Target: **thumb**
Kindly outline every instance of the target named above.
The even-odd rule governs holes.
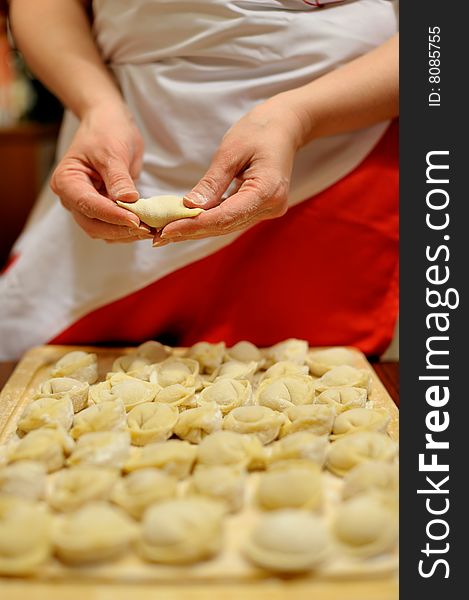
[[[231,153],[219,151],[214,157],[210,166],[205,174],[191,191],[184,196],[184,204],[188,207],[200,207],[206,209],[216,206],[221,203],[223,195],[239,171],[240,163],[240,159]]]
[[[111,199],[132,202],[138,200],[139,194],[130,175],[129,168],[122,159],[112,158],[106,164],[99,172],[104,182],[108,194]]]

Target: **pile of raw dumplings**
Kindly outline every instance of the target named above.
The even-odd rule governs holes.
[[[395,551],[397,532],[397,446],[387,433],[389,414],[373,407],[369,370],[356,368],[357,353],[342,347],[311,351],[305,341],[290,339],[263,350],[245,341],[227,349],[224,343],[199,342],[187,350],[175,351],[156,342],[148,342],[115,360],[111,371],[99,381],[97,355],[78,351],[67,353],[54,365],[17,422],[17,435],[0,449],[0,574],[32,575],[51,560],[73,566],[113,560],[132,552],[151,564],[177,565],[213,560],[225,549],[227,524],[247,511],[254,515],[237,550],[248,568],[259,568],[268,573],[300,573],[318,569],[338,556],[357,562],[378,559]],[[336,497],[332,510],[327,486],[334,480]]]

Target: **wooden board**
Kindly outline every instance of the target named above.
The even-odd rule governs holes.
[[[301,579],[294,582],[277,581],[260,570],[243,568],[242,561],[238,565],[228,556],[224,561],[220,561],[215,570],[201,566],[177,569],[143,564],[133,564],[126,559],[121,562],[85,569],[66,569],[60,565],[46,569],[41,575],[47,579],[88,580],[96,594],[89,597],[103,598],[112,597],[103,591],[115,588],[110,583],[119,580],[119,591],[126,582],[139,583],[138,589],[143,591],[146,582],[159,582],[159,586],[170,584],[181,588],[179,594],[187,598],[189,589],[179,582],[192,582],[191,590],[205,583],[201,588],[213,593],[222,583],[226,583],[224,597],[229,597],[228,590],[252,588],[258,598],[262,598],[260,591],[270,589],[269,598],[275,597],[275,590],[295,589],[294,597],[301,597],[302,590],[308,590],[309,597],[324,598],[342,597],[339,589],[347,590],[347,599],[354,598],[348,591],[357,588],[357,598],[371,598],[378,600],[397,597],[395,574],[395,564],[372,563],[365,573],[360,573],[360,569],[341,572],[341,582],[332,581],[338,574],[325,572],[318,576]],[[30,401],[39,384],[49,376],[50,367],[65,353],[77,349],[95,352],[99,356],[100,376],[109,371],[115,357],[133,349],[81,347],[45,346],[31,349],[21,361],[0,394],[0,443],[6,442],[15,432],[17,422],[24,408]],[[371,399],[375,408],[383,408],[392,416],[388,434],[398,440],[398,410],[374,371],[361,353],[356,351],[356,367],[370,369],[372,376],[372,386]],[[9,591],[7,598],[13,598],[15,589],[28,589],[28,582],[4,583]],[[53,581],[51,590],[66,585],[66,581]],[[245,531],[246,528],[235,522],[232,531]],[[176,590],[170,586],[167,597],[176,598]],[[44,585],[38,582],[34,588],[34,597]],[[359,581],[352,581],[359,575],[367,577]],[[338,595],[330,595],[335,588]]]

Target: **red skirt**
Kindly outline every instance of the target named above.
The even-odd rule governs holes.
[[[335,345],[355,345],[368,355],[382,353],[391,341],[398,310],[398,129],[394,122],[377,146],[356,169],[325,191],[291,208],[285,216],[260,223],[243,234],[228,246],[165,277],[138,291],[91,312],[77,321],[50,342],[60,344],[136,344],[149,339],[158,339],[168,344],[189,345],[201,340],[215,342],[223,340],[230,346],[243,338],[263,347],[290,337],[306,339],[312,346]]]

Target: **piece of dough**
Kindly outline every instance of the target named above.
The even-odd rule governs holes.
[[[59,377],[47,380],[39,387],[39,392],[35,394],[34,398],[37,399],[45,396],[58,399],[68,396],[72,402],[74,411],[76,413],[85,408],[88,402],[88,396],[89,384],[69,377]]]
[[[195,344],[187,351],[186,356],[198,362],[200,366],[200,372],[210,374],[220,367],[224,359],[226,347],[224,342],[214,344],[202,341]]]
[[[187,493],[190,495],[199,495],[208,497],[226,504],[228,510],[233,513],[240,511],[243,505],[246,485],[246,475],[243,469],[238,468],[231,466],[222,465],[214,466],[198,465],[195,469],[190,482]]]
[[[133,203],[117,201],[119,206],[132,212],[138,216],[142,222],[157,229],[161,229],[171,222],[181,219],[195,217],[204,211],[200,208],[189,208],[184,205],[182,197],[170,195],[162,195],[148,198],[141,198]]]
[[[154,400],[159,388],[155,384],[121,373],[116,373],[104,382],[91,386],[89,390],[89,400],[90,404],[98,404],[103,402],[121,400],[125,407],[126,411],[130,411],[136,405],[146,402],[150,402]]]
[[[248,341],[240,341],[232,347],[226,350],[226,355],[230,360],[234,360],[240,362],[250,362],[254,361],[260,365],[263,363],[263,358],[262,353],[255,345]]]
[[[275,379],[265,379],[259,386],[255,395],[255,403],[279,411],[283,412],[294,406],[311,403],[314,396],[314,382],[312,378],[306,375],[292,375],[280,377]]]
[[[333,442],[330,447],[327,459],[327,466],[335,475],[342,476],[348,471],[360,463],[370,460],[381,460],[387,462],[391,462],[397,456],[397,445],[390,437],[385,434],[376,432],[362,431],[363,432],[352,433],[341,438]]]
[[[132,443],[138,446],[142,446],[149,443],[167,440],[172,434],[179,417],[179,413],[177,408],[169,404],[165,404],[153,402],[136,405],[128,414],[127,418],[128,430],[130,434]]]
[[[195,388],[198,382],[199,368],[199,364],[196,360],[185,358],[170,357],[157,365],[150,377],[150,382],[155,383],[162,387],[172,386],[178,384],[186,388]]]
[[[198,448],[198,453],[197,460],[199,464],[210,466],[219,465],[227,465],[245,467],[249,469],[253,469],[264,466],[266,460],[266,456],[264,447],[258,438],[253,435],[248,435],[226,430],[222,430],[213,433],[203,439]]]
[[[319,436],[307,431],[301,431],[285,436],[271,446],[271,453],[269,459],[269,463],[297,459],[306,459],[312,461],[320,466],[324,465],[329,445],[328,437],[324,436]]]
[[[220,408],[224,416],[235,408],[241,406],[248,404],[251,398],[252,390],[249,380],[241,380],[225,378],[221,378],[212,384],[207,386],[200,394],[197,403],[202,406],[207,403],[216,403]]]
[[[222,549],[223,505],[207,498],[191,497],[189,498],[170,500],[151,507],[146,511],[143,519],[142,534],[138,547],[143,558],[149,561],[167,564],[190,564],[213,557]]]
[[[73,351],[64,355],[54,366],[51,373],[52,378],[58,378],[65,377],[74,379],[91,384],[95,383],[98,378],[98,373],[97,354],[89,353],[82,351]]]
[[[50,428],[61,427],[67,431],[71,428],[74,416],[73,404],[68,396],[60,398],[51,398],[45,397],[35,400],[26,406],[18,422],[17,430],[23,434],[43,427]]]
[[[223,429],[234,431],[240,433],[255,434],[263,444],[267,444],[276,439],[280,431],[281,426],[285,423],[286,417],[281,413],[274,411],[267,407],[263,406],[242,406],[234,409],[223,418]]]
[[[59,517],[54,531],[53,538],[56,554],[62,561],[70,564],[91,563],[97,561],[113,559],[126,551],[132,541],[138,537],[138,526],[127,516],[125,512],[104,502],[91,502],[75,512]]]
[[[9,495],[23,498],[33,501],[42,499],[45,493],[46,485],[46,470],[43,464],[38,462],[24,460],[4,467],[0,468],[0,495]]]
[[[304,366],[309,347],[307,341],[291,338],[278,343],[264,350],[264,355],[266,359],[266,366],[269,367],[275,363],[281,361],[286,361],[296,363]]]
[[[348,434],[360,431],[369,431],[386,432],[390,419],[390,415],[384,410],[363,408],[355,408],[342,413],[336,417],[333,427],[331,439],[337,439]]]
[[[49,557],[51,553],[51,542],[50,538],[51,524],[50,516],[47,512],[44,505],[32,503],[24,499],[11,496],[0,496],[0,575],[20,576],[36,574],[39,568]],[[5,598],[9,594],[5,591]]]
[[[64,464],[66,455],[70,454],[74,446],[72,438],[61,428],[49,429],[44,428],[34,430],[30,432],[23,438],[10,450],[9,457],[10,462],[27,460],[36,461],[42,463],[48,472],[52,472],[61,468]]]
[[[381,493],[396,496],[399,488],[399,476],[397,464],[392,464],[381,461],[376,461],[370,460],[357,465],[346,473],[343,480],[342,497],[346,499],[365,493]]]
[[[275,510],[285,508],[291,508],[316,509],[320,507],[322,500],[322,486],[321,473],[319,467],[315,469],[299,466],[294,466],[289,469],[283,469],[271,470],[261,474],[257,488],[256,497],[257,504],[262,508],[266,510]]]
[[[333,347],[331,348],[312,350],[306,355],[306,363],[310,370],[311,374],[320,377],[333,368],[333,367],[345,365],[354,366],[357,361],[357,354],[348,348],[340,347]]]
[[[141,448],[136,449],[124,466],[124,471],[129,472],[144,468],[152,467],[161,469],[177,478],[182,479],[188,476],[196,459],[197,453],[197,447],[185,441],[177,440],[166,440],[168,441],[149,444]]]
[[[118,481],[112,491],[111,500],[136,519],[140,519],[147,508],[152,505],[165,500],[176,497],[177,489],[177,479],[165,472],[154,468],[145,468],[133,472]]]
[[[121,468],[128,457],[130,450],[130,437],[128,432],[120,431],[106,431],[98,432],[86,433],[79,438],[73,451],[67,462],[70,465],[90,465],[114,468]]]
[[[310,570],[326,558],[329,548],[329,537],[321,519],[303,510],[283,509],[264,515],[252,532],[244,548],[244,552],[248,559],[258,566],[273,572],[298,573]]]
[[[219,407],[216,403],[205,403],[202,406],[186,410],[181,413],[177,422],[174,428],[174,433],[180,438],[195,444],[199,444],[205,436],[218,430],[222,427],[223,418],[222,413]]]
[[[336,414],[355,408],[362,408],[366,406],[367,398],[367,391],[363,388],[343,386],[345,387],[332,387],[319,394],[314,401],[315,404],[324,404],[334,408]]]
[[[280,437],[300,431],[308,431],[320,436],[325,435],[330,435],[335,417],[335,409],[331,406],[319,404],[307,404],[305,405],[293,406],[287,410],[286,414],[289,420],[282,426]]]
[[[343,387],[355,387],[365,389],[369,395],[371,387],[371,373],[366,369],[358,369],[348,365],[334,366],[315,382],[316,393],[319,394],[330,388]]]
[[[93,405],[77,414],[75,417],[73,427],[70,433],[75,440],[87,433],[102,431],[124,431],[126,428],[126,412],[123,404],[121,400],[107,401]]]
[[[118,471],[104,468],[85,465],[81,465],[55,473],[48,495],[48,502],[51,507],[58,511],[65,512],[75,511],[90,501],[105,500],[109,498],[111,490],[118,478]]]

